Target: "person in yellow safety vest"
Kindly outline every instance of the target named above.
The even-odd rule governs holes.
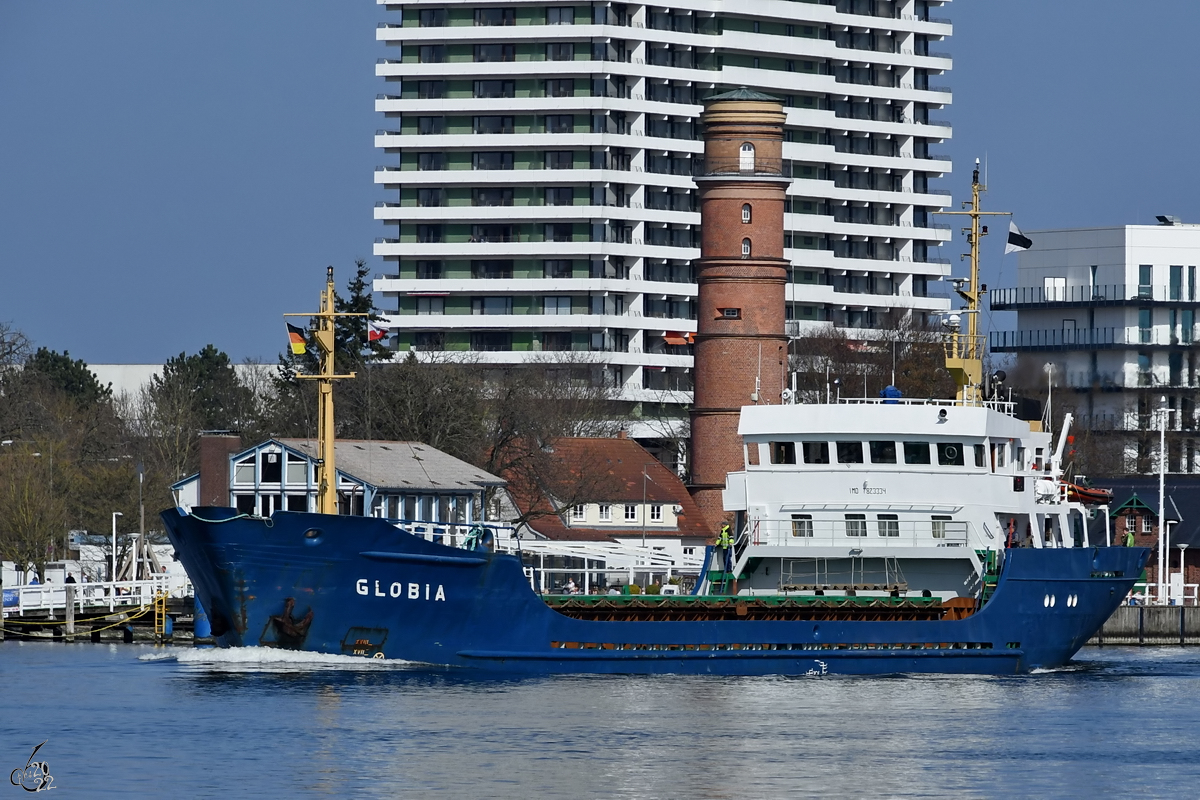
[[[733,540],[731,532],[731,526],[727,523],[721,526],[721,528],[717,543],[717,547],[724,549],[731,549],[733,545]]]

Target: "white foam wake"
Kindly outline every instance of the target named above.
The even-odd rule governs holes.
[[[233,672],[295,672],[329,670],[381,670],[410,667],[416,662],[299,651],[260,647],[240,647],[236,648],[213,648],[179,649],[173,652],[146,654],[138,658],[143,661],[174,660],[193,669]]]

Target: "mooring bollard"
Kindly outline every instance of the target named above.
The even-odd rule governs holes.
[[[65,602],[66,606],[65,610],[66,632],[65,642],[73,642],[75,637],[75,584],[66,584],[65,589]]]
[[[133,643],[134,639],[134,633],[132,624],[128,624],[123,627],[123,642],[127,644]]]

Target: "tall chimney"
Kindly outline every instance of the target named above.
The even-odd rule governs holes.
[[[697,179],[702,229],[701,258],[695,262],[698,284],[698,331],[695,344],[694,402],[691,414],[692,474],[691,493],[714,531],[726,517],[721,501],[727,472],[744,469],[743,446],[737,431],[741,406],[780,403],[785,373],[786,343],[784,320],[788,262],[783,257],[785,196],[791,180],[783,175],[782,145],[785,114],[780,99],[743,88],[708,98],[701,120],[704,128],[705,174]]]
[[[225,507],[230,505],[230,487],[231,479],[229,457],[243,449],[239,435],[222,432],[201,432],[200,437],[200,460],[198,506],[208,506]]]

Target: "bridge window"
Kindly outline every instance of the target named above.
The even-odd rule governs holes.
[[[796,459],[795,442],[770,442],[771,464],[796,464]]]
[[[897,463],[896,443],[893,441],[870,441],[869,444],[871,459],[871,463],[881,464],[893,464]]]
[[[985,448],[983,444],[974,444],[975,466],[979,468],[986,468],[986,463]]]
[[[931,460],[929,443],[925,442],[904,442],[903,446],[905,461],[906,464],[930,464]]]
[[[838,462],[843,464],[848,463],[864,463],[862,442],[846,442],[840,441],[836,443]]]
[[[829,447],[828,442],[802,442],[804,462],[808,464],[826,464],[830,463],[829,456]]]
[[[938,443],[937,448],[939,465],[948,466],[964,466],[963,447],[961,443]]]

